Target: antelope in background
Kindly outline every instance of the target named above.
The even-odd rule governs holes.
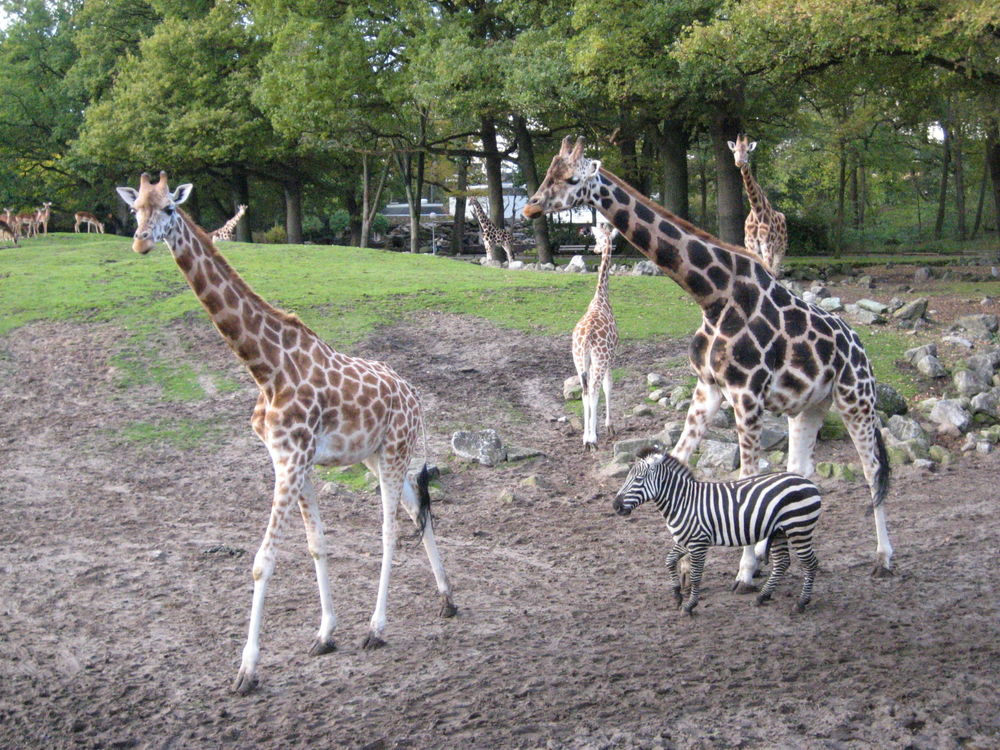
[[[74,232],[79,233],[81,224],[86,224],[88,234],[93,230],[99,233],[104,233],[104,224],[93,214],[89,212],[76,212],[74,215],[75,222],[74,227]]]

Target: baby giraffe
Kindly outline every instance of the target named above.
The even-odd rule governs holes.
[[[349,357],[328,346],[296,316],[277,309],[258,296],[217,251],[208,234],[179,208],[193,190],[189,183],[170,191],[164,171],[156,184],[144,172],[138,190],[120,186],[117,191],[136,216],[137,227],[132,247],[136,253],[146,254],[162,239],[223,338],[248,368],[260,391],[250,425],[268,449],[276,475],[269,523],[253,564],[254,588],[248,637],[233,690],[246,695],[258,683],[259,640],[267,585],[275,566],[276,544],[295,507],[300,511],[317,577],[322,614],[320,626],[311,652],[314,656],[335,650],[333,632],[336,624],[327,565],[327,548],[312,478],[314,464],[344,466],[363,462],[379,481],[382,504],[382,561],[377,600],[363,649],[382,647],[390,576],[396,536],[396,511],[400,501],[417,525],[440,593],[443,617],[457,613],[433,533],[426,463],[417,478],[416,492],[407,477],[411,457],[424,428],[419,401],[412,387],[384,363]]]
[[[572,346],[574,364],[581,381],[583,392],[583,442],[586,450],[596,450],[597,438],[597,414],[600,395],[599,389],[603,383],[605,402],[605,423],[607,435],[613,436],[610,401],[612,382],[611,368],[618,343],[618,333],[608,294],[608,279],[613,238],[618,233],[610,223],[601,220],[592,230],[596,240],[594,252],[601,255],[596,291],[587,311],[574,328]]]

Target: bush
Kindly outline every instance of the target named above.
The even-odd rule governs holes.
[[[265,231],[263,235],[263,242],[269,244],[281,244],[287,242],[287,237],[285,229],[283,226],[276,224],[276,225]]]
[[[788,234],[789,250],[788,255],[820,255],[833,253],[834,249],[831,240],[829,228],[826,221],[816,216],[808,216],[786,215]]]

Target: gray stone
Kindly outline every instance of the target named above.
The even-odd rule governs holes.
[[[684,422],[675,420],[665,423],[663,430],[654,438],[659,442],[664,445],[672,447],[677,443],[683,431]]]
[[[454,453],[461,458],[477,461],[486,466],[494,466],[503,461],[507,458],[507,452],[497,432],[491,429],[476,431],[457,431],[452,435],[451,446]]]
[[[968,349],[972,349],[974,345],[970,340],[964,337],[952,334],[953,335],[947,335],[942,338],[942,342],[962,347]]]
[[[956,322],[956,326],[964,330],[973,338],[988,339],[997,331],[1000,324],[1000,320],[995,314],[978,314],[959,317]]]
[[[888,303],[888,313],[893,314],[904,306],[904,301],[897,297],[892,297]]]
[[[783,285],[787,290],[797,296],[801,297],[805,291],[805,289],[803,285],[797,281],[789,279],[782,279],[778,282]]]
[[[875,284],[873,279],[870,275],[866,274],[859,277],[858,278],[856,283],[863,288],[871,289],[875,287]]]
[[[543,452],[537,449],[520,446],[510,446],[507,450],[506,460],[510,462],[520,461],[543,456]]]
[[[908,406],[904,398],[890,385],[883,383],[876,383],[875,389],[876,393],[876,409],[880,410],[889,415],[896,415],[905,414],[908,410]]]
[[[845,315],[854,324],[870,325],[885,322],[885,318],[878,314],[864,309],[852,304],[845,305]]]
[[[663,275],[662,270],[651,261],[647,260],[642,260],[635,264],[632,270],[632,275],[655,276],[659,276]]]
[[[948,374],[936,356],[926,355],[916,361],[915,365],[917,370],[922,374],[928,377],[937,378],[944,377]]]
[[[504,264],[500,261],[494,260],[488,257],[489,256],[485,256],[480,260],[480,264],[485,267],[496,268],[502,268]]]
[[[993,444],[987,440],[980,440],[976,442],[975,447],[976,452],[982,454],[987,454],[993,451]]]
[[[731,427],[735,424],[735,420],[733,412],[731,408],[723,408],[716,412],[711,421],[709,426],[720,429],[723,429]]]
[[[543,263],[538,266],[539,270],[544,271],[555,271],[556,267],[554,263],[549,262]]]
[[[951,399],[942,399],[937,402],[930,411],[929,418],[937,424],[940,432],[955,435],[965,433],[972,424],[972,418],[968,411],[962,407],[959,401]]]
[[[894,318],[898,320],[911,320],[923,317],[927,311],[928,301],[926,298],[919,298],[908,303],[902,305],[892,313]]]
[[[914,275],[914,279],[915,283],[925,283],[929,281],[933,278],[933,273],[930,267],[925,266],[917,269]]]
[[[632,461],[639,452],[644,449],[664,445],[654,438],[638,438],[619,441],[614,442],[612,450],[615,460],[627,462]]]
[[[893,441],[897,442],[913,440],[917,440],[923,442],[925,446],[929,446],[930,441],[928,436],[917,420],[899,415],[893,415],[889,419],[885,428],[888,432]]]
[[[888,311],[888,305],[869,299],[865,298],[857,301],[857,306],[862,309],[878,314],[882,314]]]
[[[971,356],[968,359],[969,368],[975,372],[986,381],[990,381],[1000,366],[1000,350],[994,349]]]
[[[646,397],[649,401],[655,402],[659,402],[663,398],[667,396],[665,389],[659,388],[649,392]]]
[[[995,418],[1000,417],[1000,411],[997,410],[1000,405],[1000,400],[991,392],[984,392],[976,395],[971,399],[970,408],[973,414],[983,414]]]
[[[818,299],[820,300],[831,297],[831,294],[826,286],[816,281],[810,288],[809,291]]]
[[[727,472],[733,471],[739,467],[739,447],[734,443],[729,443],[712,440],[703,440],[700,447],[700,457],[697,465],[700,470],[719,470]]]
[[[608,478],[614,478],[623,477],[628,474],[631,467],[630,463],[621,459],[621,457],[616,457],[613,461],[600,469],[598,473],[601,477]]]
[[[578,400],[582,398],[582,384],[579,376],[573,376],[564,380],[563,389],[563,396],[565,401]]]
[[[838,312],[844,310],[844,308],[839,297],[832,296],[820,299],[818,305],[820,308],[829,312]]]
[[[510,262],[507,266],[509,270],[521,270],[525,269],[525,262],[516,260]]]
[[[802,295],[802,300],[810,304],[817,304],[820,298],[819,298],[810,290],[806,290]]]
[[[928,344],[913,348],[905,351],[904,355],[910,363],[915,365],[917,361],[925,355],[929,355],[936,358],[939,354],[935,343]]]
[[[691,398],[693,391],[692,387],[685,385],[678,385],[673,388],[668,396],[670,404],[676,409],[680,403]]]
[[[655,412],[654,408],[649,404],[639,404],[632,408],[631,414],[638,417],[649,416],[653,416]]]
[[[959,394],[966,397],[971,397],[989,390],[990,386],[989,382],[976,373],[970,370],[959,370],[953,374],[953,382]]]
[[[566,265],[563,270],[566,272],[585,273],[587,270],[586,263],[581,255],[574,255]]]
[[[656,373],[647,373],[646,380],[648,386],[656,388],[660,388],[665,387],[668,383],[667,378],[660,374]]]

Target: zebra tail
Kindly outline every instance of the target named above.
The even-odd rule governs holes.
[[[890,481],[890,464],[883,438],[880,430],[876,428],[874,432],[875,436],[876,459],[877,465],[873,480],[873,498],[872,503],[873,507],[878,507],[883,504],[889,491]]]
[[[416,521],[418,529],[417,537],[422,536],[426,528],[427,524],[432,522],[431,509],[431,499],[429,491],[429,473],[426,462],[425,462],[416,479],[416,485],[418,499],[419,503]]]

